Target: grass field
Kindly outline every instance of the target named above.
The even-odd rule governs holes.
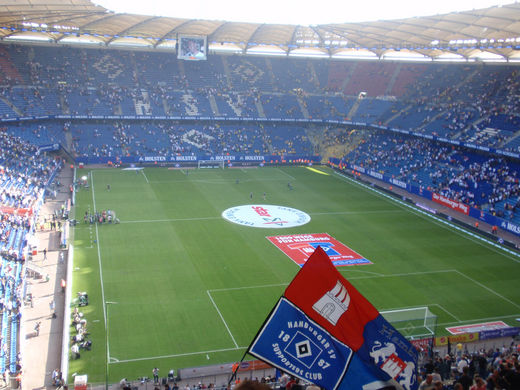
[[[108,327],[109,376],[111,382],[151,375],[152,368],[157,365],[164,376],[169,369],[238,361],[278,298],[299,269],[291,259],[267,240],[266,236],[309,233],[327,233],[370,260],[374,264],[339,268],[340,272],[358,288],[380,311],[427,306],[438,318],[438,334],[447,334],[444,327],[498,320],[514,325],[520,315],[520,258],[489,243],[341,176],[324,167],[317,168],[326,175],[301,167],[191,170],[187,176],[184,171],[160,168],[131,171],[117,169],[81,170],[80,175],[89,174],[89,187],[78,190],[75,213],[79,223],[74,230],[74,265],[72,291],[88,291],[90,304],[83,308],[93,345],[92,351],[83,352],[80,359],[71,361],[69,373],[88,373],[90,382],[102,382],[105,378],[105,323]],[[220,214],[227,208],[248,204],[282,205],[302,210],[311,216],[310,223],[295,228],[273,229],[246,227],[224,220]],[[122,223],[97,225],[83,224],[84,212],[113,209]]]

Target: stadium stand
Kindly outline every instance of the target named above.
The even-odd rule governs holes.
[[[19,137],[12,136],[5,131],[0,133],[0,232],[0,254],[1,258],[0,283],[2,317],[1,321],[0,362],[0,373],[3,377],[6,372],[15,373],[20,372],[19,347],[19,342],[21,307],[25,289],[26,257],[29,252],[29,238],[34,235],[38,225],[38,214],[45,196],[46,188],[50,183],[54,174],[61,168],[61,162],[38,152],[38,148],[23,140]]]
[[[519,132],[518,102],[512,96],[519,81],[517,69],[509,65],[429,64],[353,61],[348,62],[316,60],[230,56],[212,56],[205,62],[182,62],[165,53],[140,51],[85,49],[7,44],[1,46],[3,67],[7,70],[0,96],[0,117],[6,119],[49,116],[49,121],[34,123],[26,121],[5,122],[5,131],[36,145],[61,144],[77,157],[118,159],[124,157],[184,154],[205,155],[231,153],[290,155],[306,155],[320,152],[319,145],[329,143],[323,133],[316,138],[309,137],[310,126],[304,121],[348,121],[363,126],[377,125],[489,148],[501,149],[507,152],[518,152]],[[478,183],[485,189],[476,201],[470,191],[462,196],[463,188],[474,184],[440,186],[435,178],[447,173],[468,170],[472,163],[481,163],[474,152],[466,152],[466,163],[455,167],[449,165],[449,161],[430,161],[432,157],[416,151],[406,158],[417,166],[382,159],[395,154],[400,139],[392,134],[378,133],[367,137],[362,145],[347,158],[358,163],[361,158],[374,169],[380,169],[403,180],[421,184],[480,207],[502,210],[501,200],[512,204],[511,195],[490,204],[486,203],[497,185]],[[250,118],[254,121],[234,126],[225,123],[164,122],[156,118],[165,116],[188,118]],[[436,156],[447,147],[424,140],[412,139],[410,150],[422,147]],[[371,145],[383,156],[373,163],[374,150],[365,150]],[[288,119],[304,122],[297,125],[275,123]],[[503,160],[508,169],[516,170],[516,163]],[[148,122],[134,122],[130,118],[150,117]],[[454,173],[445,180],[459,181]],[[402,146],[397,155],[405,159]],[[276,120],[267,124],[257,119]]]
[[[38,209],[45,196],[45,189],[62,163],[37,152],[39,147],[51,144],[62,145],[75,159],[84,158],[99,162],[150,156],[206,156],[238,154],[248,155],[301,156],[317,155],[337,146],[352,145],[352,149],[342,157],[348,163],[424,188],[520,225],[519,159],[490,153],[489,148],[512,152],[520,152],[519,103],[515,98],[520,80],[517,69],[510,65],[427,64],[250,57],[238,56],[212,56],[205,62],[181,62],[169,53],[2,44],[0,48],[0,83],[1,155],[0,196],[1,216],[0,251],[1,257],[0,292],[4,299],[1,327],[0,374],[18,371],[19,311],[28,241],[38,224]],[[511,355],[485,351],[488,367],[482,374],[497,382],[505,369],[502,360]],[[457,375],[448,371],[442,379],[458,380]],[[447,362],[439,357],[435,362],[440,370]],[[471,143],[473,148],[448,141]],[[416,134],[400,134],[404,129]],[[491,365],[497,370],[490,376]]]
[[[517,114],[518,102],[512,96],[519,83],[517,68],[508,65],[424,64],[390,62],[338,61],[230,56],[212,56],[205,62],[182,62],[165,53],[140,51],[87,49],[6,44],[1,46],[3,67],[6,71],[0,97],[0,117],[6,119],[49,116],[49,120],[35,123],[29,121],[5,122],[4,130],[36,145],[61,144],[77,157],[118,159],[124,157],[185,154],[202,155],[233,153],[287,155],[306,155],[320,153],[319,145],[331,144],[324,133],[310,138],[311,127],[304,121],[347,121],[363,126],[377,125],[474,145],[514,152],[519,150],[520,120]],[[489,164],[493,157],[481,161],[478,153],[457,148],[455,153],[450,147],[423,139],[405,140],[387,131],[365,136],[364,142],[346,158],[357,164],[361,163],[405,181],[419,184],[473,205],[515,218],[508,205],[516,204],[514,191],[500,190],[506,183],[504,178],[482,178],[478,180],[478,197],[470,189],[476,182],[465,179],[462,185],[460,176],[469,175],[472,164]],[[165,116],[184,118],[252,118],[247,124],[202,123],[156,120]],[[504,169],[516,171],[517,163],[501,158]],[[304,122],[294,125],[278,123],[287,119]],[[151,118],[146,122],[131,120],[140,117]],[[343,141],[349,139],[344,134],[336,137]],[[267,124],[257,119],[276,121]],[[454,158],[464,153],[465,159]]]
[[[368,124],[380,123],[401,129],[408,129],[489,146],[505,146],[509,150],[516,147],[511,141],[518,127],[517,104],[510,94],[518,83],[518,73],[513,66],[495,66],[430,64],[422,65],[402,63],[354,62],[345,63],[305,59],[249,58],[230,56],[215,56],[202,63],[182,63],[164,53],[118,51],[13,45],[2,45],[5,67],[11,70],[10,87],[1,87],[0,114],[2,118],[49,115],[164,116],[254,117],[304,119],[345,119]],[[359,93],[365,93],[366,99],[355,105]],[[495,135],[489,133],[486,129],[496,129]]]

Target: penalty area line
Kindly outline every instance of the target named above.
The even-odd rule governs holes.
[[[144,170],[141,170],[142,173],[145,179],[148,184],[150,183],[145,173],[144,174]]]
[[[505,297],[499,293],[481,283],[467,275],[460,271],[456,270],[457,273],[463,277],[469,280],[477,285],[482,288],[497,296],[507,302],[520,309],[520,305]]]
[[[438,304],[432,304],[438,307],[453,318],[460,323],[462,322],[462,320],[443,307],[442,305]]]
[[[296,180],[296,178],[295,178],[281,169],[280,168],[276,168],[277,170],[281,172],[292,180]]]
[[[131,359],[125,359],[114,361],[109,362],[109,364],[114,364],[131,362],[151,360],[169,358],[189,356],[204,354],[223,352],[233,351],[242,349],[246,349],[249,347],[235,347],[237,348],[232,348],[212,350],[203,351],[178,354],[163,355],[150,357],[146,357]]]
[[[212,303],[220,317],[232,340],[234,344],[236,349],[238,349],[239,348],[237,343],[234,338],[225,320],[218,307],[214,301],[209,290],[206,291]]]

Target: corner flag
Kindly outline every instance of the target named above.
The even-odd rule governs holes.
[[[248,351],[252,355],[299,378],[316,384],[328,390],[344,390],[349,389],[374,390],[399,386],[407,390],[416,390],[418,386],[416,372],[418,358],[416,349],[389,323],[378,312],[336,269],[322,248],[318,247],[289,285],[251,344]]]

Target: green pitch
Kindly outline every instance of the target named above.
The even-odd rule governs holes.
[[[317,168],[328,176],[302,167],[269,168],[254,169],[214,169],[185,171],[160,168],[131,171],[117,169],[81,170],[79,175],[89,175],[89,187],[78,190],[75,215],[79,223],[74,229],[74,260],[72,292],[88,291],[90,304],[83,308],[93,345],[91,351],[82,351],[80,359],[70,361],[70,373],[89,374],[89,382],[103,382],[105,378],[106,345],[105,323],[108,327],[109,382],[151,375],[152,368],[157,365],[163,377],[170,369],[238,361],[284,289],[300,268],[268,240],[266,236],[311,233],[327,233],[373,262],[369,265],[339,268],[341,273],[357,287],[380,311],[427,306],[438,318],[437,334],[446,334],[445,327],[500,320],[514,326],[520,314],[520,258],[488,243],[351,181],[324,167]],[[307,225],[287,229],[264,229],[241,226],[224,220],[220,214],[227,208],[246,204],[267,204],[288,206],[308,213],[312,219]],[[83,224],[83,213],[112,209],[122,223],[97,225]]]

